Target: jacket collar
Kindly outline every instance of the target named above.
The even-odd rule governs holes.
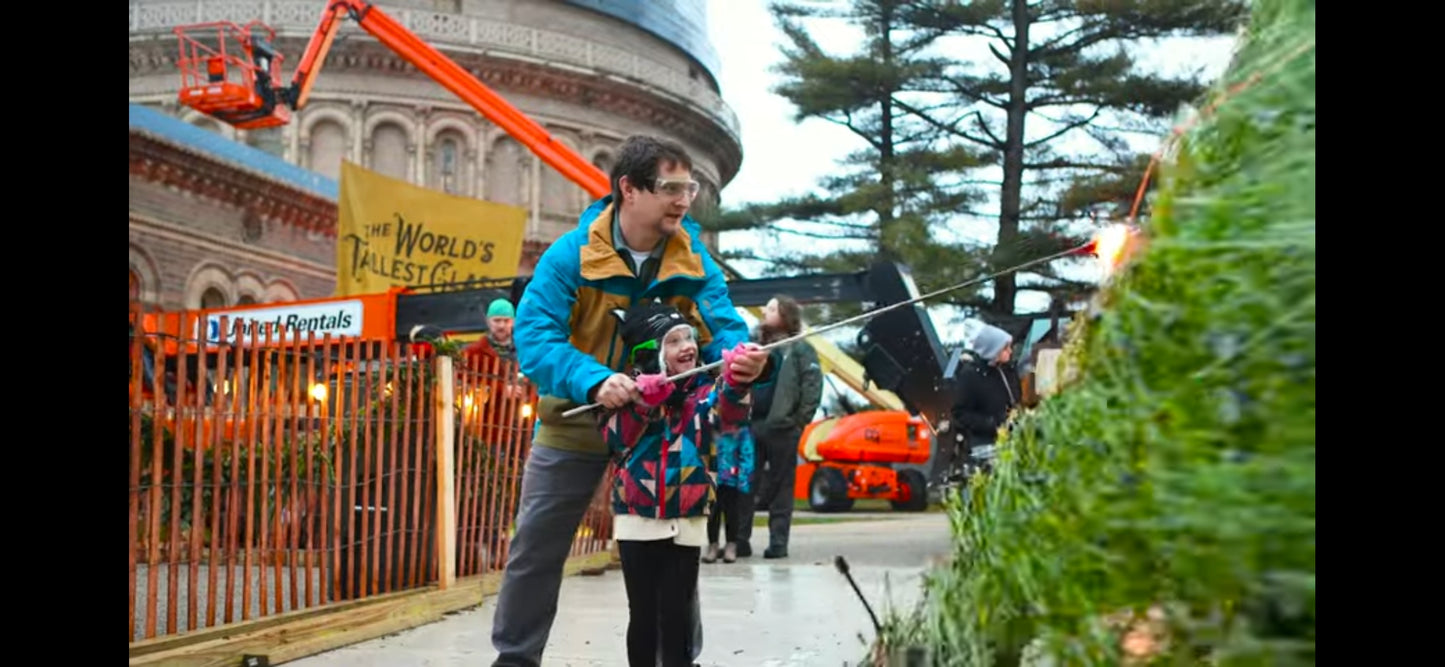
[[[581,223],[588,225],[587,241],[581,250],[581,277],[586,280],[601,280],[617,277],[634,278],[634,274],[619,254],[613,236],[612,224],[614,209],[610,194],[591,206],[583,213]],[[702,259],[692,248],[692,237],[690,229],[697,224],[688,216],[684,216],[681,228],[666,241],[656,279],[660,282],[679,276],[700,279],[705,276]]]

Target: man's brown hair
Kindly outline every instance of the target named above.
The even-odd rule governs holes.
[[[645,135],[635,135],[626,139],[619,148],[616,160],[609,175],[614,205],[621,206],[622,196],[619,183],[622,176],[627,176],[632,186],[654,192],[656,178],[663,163],[675,164],[691,171],[693,163],[685,149],[675,141]]]

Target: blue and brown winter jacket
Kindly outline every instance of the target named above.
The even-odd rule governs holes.
[[[704,373],[688,378],[675,392],[673,399],[653,408],[637,401],[609,414],[600,420],[603,437],[616,465],[611,496],[614,515],[630,514],[658,520],[706,516],[716,496],[716,446],[719,435],[734,433],[746,417],[748,407],[742,402],[749,389],[744,385],[732,385]]]
[[[755,450],[751,426],[744,421],[733,431],[717,433],[717,480],[719,486],[735,488],[742,493],[751,493],[750,478],[755,465],[754,458]]]
[[[672,305],[697,326],[699,353],[705,364],[719,359],[723,351],[749,339],[747,327],[729,298],[725,277],[704,246],[697,223],[685,215],[681,229],[667,240],[656,277],[644,286],[620,255],[613,240],[613,208],[610,195],[592,204],[581,216],[579,227],[563,235],[543,253],[518,307],[513,335],[522,372],[537,388],[539,394],[537,444],[566,449],[603,453],[605,449],[596,429],[596,416],[584,413],[566,420],[561,413],[586,402],[589,390],[623,367],[625,355],[612,309],[626,309],[638,300],[656,297]]]

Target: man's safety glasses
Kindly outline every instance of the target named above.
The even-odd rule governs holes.
[[[700,189],[700,185],[696,180],[688,179],[656,179],[655,184],[655,191],[663,196],[675,198],[685,196],[691,200],[697,195]]]

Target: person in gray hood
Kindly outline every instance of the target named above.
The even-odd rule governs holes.
[[[964,451],[972,451],[972,458],[990,460],[999,429],[1008,419],[1010,413],[1021,399],[1021,387],[1017,371],[1012,361],[1012,336],[1001,329],[986,324],[975,337],[971,347],[976,356],[969,366],[958,374],[957,395],[952,411],[952,421],[955,431],[964,436]]]
[[[743,494],[738,513],[744,518],[737,534],[736,556],[745,558],[751,555],[752,520],[757,506],[768,507],[768,545],[763,554],[766,559],[787,558],[794,503],[798,443],[804,429],[813,419],[822,398],[822,370],[816,351],[807,340],[799,340],[772,352],[778,357],[776,382],[753,388],[751,422],[756,449],[751,486],[757,495]],[[801,304],[787,295],[777,295],[765,306],[763,319],[757,330],[757,342],[766,345],[800,334],[803,329]]]

